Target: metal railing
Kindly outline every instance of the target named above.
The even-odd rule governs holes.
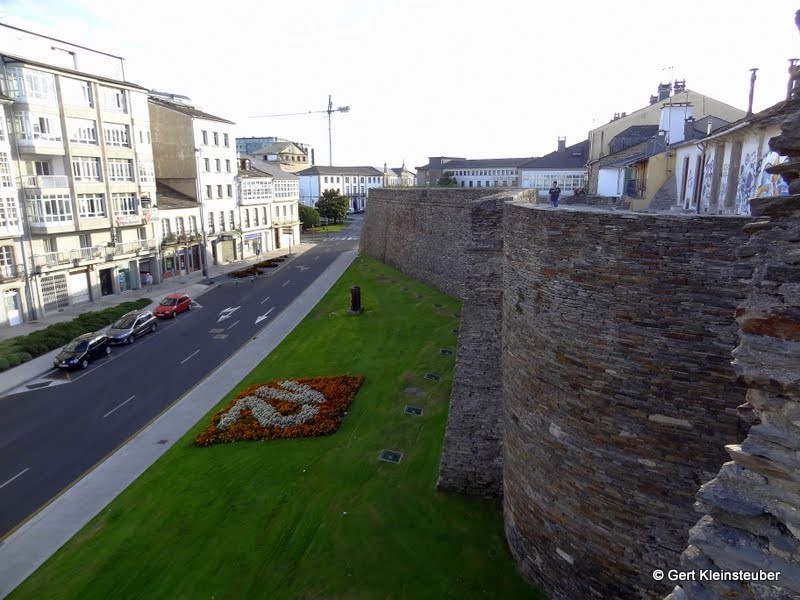
[[[23,276],[23,270],[20,265],[12,264],[10,265],[0,265],[0,281],[7,281],[17,279]]]
[[[69,264],[78,264],[83,261],[108,260],[118,256],[154,251],[156,247],[156,241],[152,239],[147,239],[117,244],[113,246],[100,245],[64,251],[49,252],[33,256],[33,266],[38,267],[46,266],[50,267]]]
[[[43,188],[65,188],[69,187],[68,176],[64,175],[37,175],[35,176],[25,176],[21,178],[22,187]]]

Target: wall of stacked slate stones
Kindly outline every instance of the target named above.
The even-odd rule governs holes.
[[[556,210],[514,202],[504,207],[504,288],[502,324],[504,517],[507,540],[521,570],[554,599],[663,597],[675,585],[653,580],[652,571],[676,566],[696,516],[692,507],[696,490],[715,475],[725,458],[723,447],[744,437],[745,429],[734,408],[744,401],[745,389],[736,384],[729,354],[737,342],[734,312],[745,295],[746,266],[740,263],[735,250],[747,240],[741,229],[750,218],[639,214],[583,208]]]
[[[448,189],[413,189],[381,189],[371,191],[361,239],[361,251],[394,267],[412,277],[463,300],[450,405],[437,486],[441,489],[476,495],[495,496],[502,492],[502,464],[500,420],[502,379],[500,375],[502,282],[502,211],[504,202],[526,195],[511,191]]]
[[[697,496],[696,509],[704,515],[690,531],[688,547],[681,557],[680,571],[694,574],[697,580],[684,583],[669,596],[670,600],[685,599],[757,598],[778,600],[800,597],[800,430],[800,196],[751,200],[752,215],[770,217],[768,224],[751,224],[744,229],[751,236],[740,252],[742,261],[755,261],[748,296],[737,312],[740,342],[734,353],[734,368],[747,389],[747,401],[740,410],[755,421],[743,443],[727,446],[730,462],[725,463],[716,478],[702,486]],[[702,570],[713,572],[743,572],[751,574],[779,574],[777,580],[731,582],[700,580]]]

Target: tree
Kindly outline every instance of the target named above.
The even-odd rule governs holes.
[[[457,187],[457,182],[454,175],[452,171],[446,171],[439,179],[436,186],[443,187]]]
[[[303,204],[299,204],[299,216],[303,230],[306,230],[320,225],[320,213],[314,208]]]
[[[326,190],[317,202],[316,207],[321,217],[325,218],[332,219],[335,223],[345,218],[350,201],[346,196],[342,196],[337,190]]]

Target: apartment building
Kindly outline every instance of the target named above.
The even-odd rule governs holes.
[[[315,166],[297,173],[300,180],[300,202],[313,208],[323,192],[329,190],[335,190],[350,199],[351,208],[355,210],[363,210],[366,206],[369,189],[384,186],[384,174],[379,170],[373,167],[367,166],[341,167],[337,166]]]
[[[10,288],[4,276],[2,324],[12,325],[22,317],[37,318],[70,305],[141,286],[140,274],[150,272],[158,278],[157,244],[154,226],[155,180],[146,89],[124,80],[122,58],[0,24],[0,92],[8,130],[2,133],[8,142],[0,141],[0,177],[11,167],[2,184],[3,215],[0,219],[0,234],[4,250],[0,254],[7,274],[16,274]],[[24,241],[10,243],[21,226]],[[11,202],[14,193],[19,203]]]
[[[224,264],[241,259],[242,245],[238,204],[236,196],[237,157],[233,132],[233,122],[210,114],[183,103],[174,103],[158,97],[149,97],[149,106],[156,177],[160,182],[199,203],[201,216],[200,237],[190,248],[190,253],[199,253],[205,249],[205,264]]]
[[[11,140],[5,124],[11,122],[11,99],[0,93],[0,295],[2,299],[0,306],[0,325],[16,325],[22,323],[29,300],[25,283],[25,256],[23,246],[23,231],[18,192],[12,168]]]

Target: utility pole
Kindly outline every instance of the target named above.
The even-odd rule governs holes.
[[[340,106],[334,109],[330,93],[327,109],[320,111],[311,111],[290,113],[263,115],[255,115],[250,118],[269,118],[289,116],[313,114],[319,114],[323,113],[327,114],[328,122],[329,144],[329,166],[332,166],[332,138],[331,115],[336,112],[345,113],[350,111],[350,106]]]

